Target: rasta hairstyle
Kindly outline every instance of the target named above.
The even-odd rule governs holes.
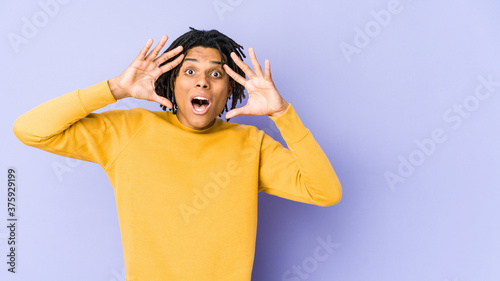
[[[186,54],[189,49],[196,47],[214,48],[219,51],[222,65],[227,64],[230,68],[243,77],[245,77],[244,73],[229,56],[233,51],[242,61],[245,56],[242,51],[243,47],[225,35],[216,30],[204,31],[206,30],[197,30],[191,27],[191,30],[177,38],[168,48],[165,53],[179,46],[183,46],[183,51],[179,54],[163,63],[160,66],[172,61],[182,54]],[[182,65],[182,62],[171,70],[161,75],[155,82],[155,90],[157,94],[170,100],[173,105],[172,111],[175,115],[178,107],[175,100],[174,89],[175,80]],[[245,97],[244,92],[244,87],[235,81],[233,78],[229,77],[230,88],[232,93],[228,100],[232,98],[231,109],[234,109],[238,101],[242,101]],[[221,116],[224,111],[229,111],[226,101],[225,109],[218,115]],[[163,105],[159,105],[164,110],[168,109]]]

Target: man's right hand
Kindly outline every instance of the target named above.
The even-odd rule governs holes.
[[[182,62],[184,55],[182,54],[174,60],[160,67],[159,65],[171,58],[182,52],[182,45],[176,48],[157,57],[157,56],[167,41],[168,37],[164,35],[156,47],[148,54],[147,54],[153,43],[153,39],[149,39],[145,46],[131,64],[125,70],[122,74],[117,77],[107,80],[112,94],[117,100],[128,97],[153,101],[157,102],[171,109],[173,104],[167,99],[156,94],[155,89],[155,82],[160,75],[171,70]]]

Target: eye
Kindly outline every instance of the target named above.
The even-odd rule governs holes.
[[[213,73],[212,71],[212,76],[217,78],[222,77],[222,73],[218,71],[214,71]]]
[[[188,69],[184,71],[186,72],[185,73],[189,75],[193,75],[195,73],[193,69]]]

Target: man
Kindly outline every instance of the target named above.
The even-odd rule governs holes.
[[[19,117],[14,126],[15,135],[25,144],[61,155],[98,163],[104,168],[114,189],[123,244],[127,280],[250,280],[254,255],[257,220],[257,198],[260,191],[297,201],[324,206],[335,204],[341,199],[341,186],[327,158],[308,130],[304,127],[292,106],[281,97],[271,78],[270,63],[266,60],[263,72],[252,48],[249,52],[254,71],[242,61],[242,47],[218,31],[201,31],[193,29],[174,41],[164,54],[158,55],[168,39],[165,35],[148,55],[153,42],[149,41],[132,63],[121,75],[85,89],[72,92],[42,104]],[[269,116],[276,124],[288,145],[289,150],[254,127],[230,123],[216,117],[226,111],[228,99],[232,99],[231,110],[224,115],[229,118],[242,114]],[[157,102],[173,111],[150,111],[145,109],[115,110],[98,114],[90,113],[127,96]],[[247,91],[249,96],[246,106],[235,109],[236,101],[243,97],[243,86]]]

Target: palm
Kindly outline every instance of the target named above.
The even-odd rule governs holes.
[[[182,47],[176,48],[157,57],[167,40],[167,36],[164,36],[155,48],[148,54],[147,54],[152,45],[152,40],[149,40],[145,46],[127,69],[119,76],[115,78],[120,89],[122,90],[119,95],[121,97],[133,97],[139,99],[154,101],[166,106],[172,108],[171,102],[166,98],[158,96],[155,91],[155,82],[159,76],[177,66],[183,60],[183,55],[178,56],[176,59],[160,67],[159,65],[178,54],[182,51]]]
[[[148,100],[152,100],[156,94],[154,90],[154,84],[156,80],[162,73],[160,69],[157,65],[153,63],[148,61],[144,61],[134,60],[132,64],[122,73],[124,86],[128,88],[131,96],[135,98]]]
[[[273,108],[273,105],[276,104],[280,105],[280,97],[278,92],[273,82],[261,77],[256,77],[246,82],[245,87],[249,95],[247,103],[245,107],[248,109],[249,114],[262,116],[267,115],[275,111],[279,108]]]
[[[224,67],[228,74],[237,82],[245,87],[249,96],[247,103],[244,107],[231,110],[226,114],[226,118],[231,118],[235,116],[244,114],[251,115],[257,115],[262,116],[269,115],[273,115],[277,113],[282,113],[286,108],[288,104],[283,100],[276,88],[271,78],[270,65],[268,60],[265,61],[265,72],[263,73],[252,48],[250,48],[249,51],[254,71],[234,54],[230,55],[235,62],[243,71],[247,75],[248,80],[244,78],[232,70],[226,65]]]

